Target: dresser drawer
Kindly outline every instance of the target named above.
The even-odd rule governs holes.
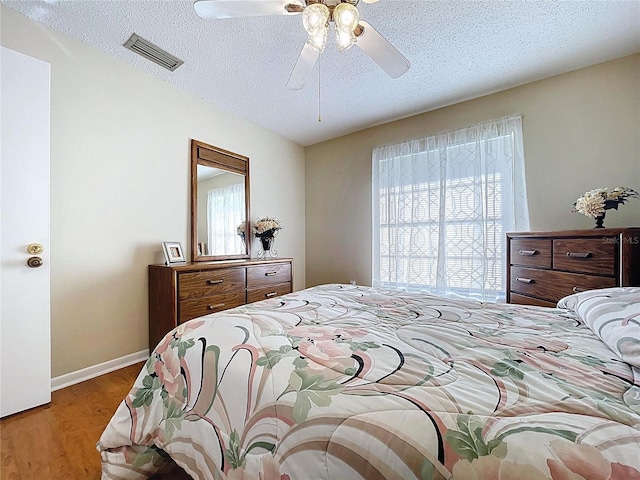
[[[149,345],[153,348],[160,342],[165,334],[183,322],[212,313],[244,305],[247,301],[248,289],[253,301],[264,298],[283,294],[292,291],[292,258],[279,258],[272,260],[231,260],[207,262],[189,262],[173,265],[148,265],[149,281]],[[247,288],[247,271],[252,268],[251,288]]]
[[[513,292],[546,300],[552,302],[556,302],[562,297],[585,290],[612,287],[617,286],[617,282],[615,278],[604,277],[591,275],[544,270],[540,270],[532,268],[518,267],[512,267],[511,272],[510,284],[509,288]]]
[[[616,275],[616,253],[617,245],[612,242],[608,242],[602,237],[594,238],[568,239],[553,239],[553,268],[556,270],[590,273],[602,275]]]
[[[240,294],[237,292],[193,299],[183,300],[179,302],[179,324],[188,320],[212,313],[243,305],[245,302],[245,294],[243,290]]]
[[[557,302],[548,301],[526,296],[511,292],[510,297],[510,303],[516,304],[537,306],[541,306],[553,308],[557,306]]]
[[[247,287],[251,288],[269,285],[281,284],[282,283],[291,282],[291,263],[274,263],[272,264],[247,267]]]
[[[535,266],[542,268],[551,268],[552,264],[552,239],[536,239],[522,238],[520,239],[512,239],[510,243],[510,264],[517,265]]]
[[[252,303],[258,301],[283,295],[292,292],[291,282],[287,283],[279,284],[271,286],[268,286],[250,290],[247,291],[247,303]]]
[[[178,274],[179,296],[180,300],[188,299],[240,291],[244,292],[245,286],[245,269],[241,268],[231,268],[229,269],[219,269],[196,272],[187,272]]]

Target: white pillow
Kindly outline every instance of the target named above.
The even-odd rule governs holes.
[[[574,311],[598,337],[625,362],[640,368],[640,287],[617,287],[583,292],[562,298],[558,303],[558,307]]]

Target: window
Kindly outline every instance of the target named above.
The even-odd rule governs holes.
[[[217,254],[236,254],[244,249],[241,238],[237,233],[237,228],[244,220],[244,184],[237,183],[224,187],[216,188],[208,190],[207,205],[208,230],[207,234],[209,249]]]
[[[373,285],[425,291],[439,295],[469,297],[487,301],[496,301],[505,298],[505,232],[529,229],[520,116],[487,122],[464,129],[374,149],[373,155]]]

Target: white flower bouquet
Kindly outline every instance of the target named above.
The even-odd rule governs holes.
[[[281,223],[277,219],[269,217],[262,217],[255,221],[252,227],[255,237],[274,237],[277,232],[282,229]]]
[[[611,209],[618,209],[619,204],[624,204],[630,198],[640,198],[640,194],[631,188],[623,187],[617,187],[610,191],[606,188],[600,188],[589,191],[585,193],[576,200],[573,212],[581,213],[592,218],[604,216],[606,210]]]

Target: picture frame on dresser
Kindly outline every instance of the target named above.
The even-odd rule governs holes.
[[[183,250],[181,242],[162,242],[163,253],[165,258],[165,265],[173,264],[182,263],[186,262],[186,258]]]
[[[615,228],[540,232],[514,232],[506,234],[507,241],[506,302],[511,303],[555,307],[560,298],[580,291],[621,286],[640,286],[640,227]]]

